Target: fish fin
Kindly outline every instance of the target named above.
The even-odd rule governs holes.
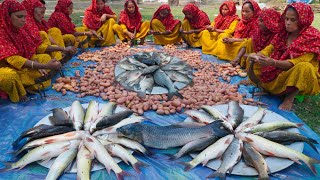
[[[47,144],[50,144],[55,142],[57,140],[53,139],[48,139],[44,141],[46,145]]]
[[[48,159],[43,159],[42,161],[43,163],[47,163],[52,159],[50,158],[46,158]]]
[[[44,157],[48,155],[49,153],[50,155],[50,152],[46,152],[42,154],[39,156],[44,156]]]
[[[251,143],[249,142],[253,142],[253,140],[251,138],[247,137],[245,137],[245,141]]]
[[[0,162],[6,166],[4,168],[0,169],[0,173],[6,172],[12,170],[16,168],[13,168],[12,164],[14,163],[4,162]]]
[[[208,176],[207,175],[207,179],[212,178],[219,177],[219,179],[226,179],[226,173],[221,172],[217,171],[215,171],[215,172],[211,174]]]
[[[276,156],[271,152],[267,151],[263,151],[269,156]]]
[[[122,170],[120,173],[116,173],[117,180],[121,180],[124,179],[124,176],[134,176],[130,174],[125,171]]]
[[[139,161],[134,164],[132,164],[132,165],[136,172],[140,174],[141,172],[140,167],[148,167],[149,165],[144,163],[140,161]]]
[[[296,123],[297,127],[300,127],[304,125],[303,123]]]
[[[319,160],[311,158],[310,158],[306,161],[305,162],[306,164],[314,174],[315,175],[317,175],[317,172],[315,166],[314,168],[314,164],[319,164],[320,162]]]
[[[208,165],[207,164],[209,161],[209,159],[207,159],[202,162],[202,166]]]
[[[146,92],[140,91],[136,94],[141,98],[145,98],[146,94]]]
[[[183,99],[183,97],[179,92],[175,91],[176,92],[169,92],[168,95],[168,100],[171,100],[174,95],[182,99]]]
[[[189,171],[195,167],[194,165],[193,165],[189,162],[177,162],[180,164],[185,166],[184,169],[185,172]]]

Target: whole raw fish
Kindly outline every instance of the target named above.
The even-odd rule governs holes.
[[[98,123],[105,117],[107,117],[113,114],[113,112],[116,106],[116,103],[114,102],[110,102],[106,104],[103,104],[101,109],[96,119],[91,125],[89,131],[90,133],[94,133],[92,132],[96,131],[96,127],[97,123]]]
[[[77,131],[82,129],[84,124],[85,111],[84,110],[82,106],[78,100],[77,100],[72,103],[71,108],[69,114],[71,119],[73,123],[74,128],[77,130]]]
[[[86,110],[86,112],[84,120],[84,130],[88,131],[89,130],[92,123],[97,119],[99,111],[99,106],[98,102],[97,102],[93,100],[91,100]]]
[[[247,120],[242,122],[235,130],[235,132],[240,132],[245,129],[249,127],[251,127],[257,125],[263,118],[266,113],[266,109],[261,107],[259,107],[257,111],[250,117]]]
[[[250,133],[265,132],[277,130],[282,129],[293,128],[297,128],[303,125],[304,124],[299,124],[286,121],[278,121],[274,122],[270,122],[259,124],[255,126],[244,129],[243,132]]]
[[[230,101],[228,104],[228,117],[227,115],[228,120],[234,129],[243,121],[244,114],[244,110],[240,107],[239,102],[235,101]]]
[[[160,69],[158,69],[154,74],[154,79],[155,83],[168,89],[168,98],[169,100],[175,95],[181,98],[183,98],[183,97],[174,86],[173,82],[171,80],[165,73],[165,72]]]

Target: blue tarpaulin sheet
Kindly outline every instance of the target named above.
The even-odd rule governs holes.
[[[43,99],[38,95],[30,95],[31,99],[30,102],[12,103],[7,100],[0,100],[0,130],[1,134],[0,139],[0,162],[12,161],[14,157],[9,153],[13,151],[11,144],[14,140],[19,137],[20,133],[32,127],[40,120],[47,115],[51,113],[50,110],[54,108],[62,108],[70,106],[74,100],[78,100],[75,94],[69,91],[65,97],[51,88],[47,88],[46,93],[47,97]],[[141,174],[136,173],[132,167],[121,162],[119,166],[133,176],[126,176],[125,179],[200,179],[204,179],[209,175],[215,171],[211,169],[200,165],[187,172],[183,171],[184,167],[179,162],[191,161],[191,157],[187,155],[175,161],[169,160],[167,154],[171,154],[175,153],[180,149],[174,148],[175,149],[163,150],[150,149],[157,155],[150,157],[134,153],[134,156],[150,166],[143,168]],[[34,180],[39,179],[44,179],[48,173],[48,169],[36,163],[33,163],[20,170],[10,171],[0,173],[0,179],[12,179],[16,180],[21,179],[25,180],[30,179]],[[296,163],[283,170],[269,175],[273,179],[319,179],[320,175],[314,175],[305,164],[300,165]],[[296,123],[305,123],[300,119],[292,112],[281,111],[277,108],[280,103],[280,98],[273,96],[262,96],[261,101],[269,105],[268,109],[281,115],[290,121]],[[159,115],[152,111],[146,111],[144,116],[160,125],[167,125],[183,121],[187,116],[183,114],[165,115]],[[66,76],[73,76],[76,69],[83,73],[85,68],[82,66],[93,62],[85,62],[78,60],[75,56],[62,68]],[[107,170],[100,170],[91,173],[91,179],[116,179],[115,173],[108,174]],[[320,137],[306,125],[300,130],[301,134],[314,139],[320,143]],[[303,153],[316,159],[320,159],[320,157],[309,145],[305,144]],[[239,92],[249,94],[253,91],[254,86],[248,86],[240,85]],[[101,103],[105,102],[100,98],[88,96],[83,98],[79,99],[82,103],[87,103],[91,100],[95,100]],[[221,63],[226,61],[217,60],[214,56],[208,55],[202,55],[202,59]],[[76,179],[76,174],[72,173],[66,173],[61,176],[61,179]],[[244,176],[228,175],[228,179],[243,179],[258,178]],[[233,77],[231,83],[236,83],[244,79],[239,77]],[[81,66],[74,67],[70,64],[73,62],[81,62]],[[320,172],[320,166],[318,163],[315,168]],[[0,169],[4,167],[4,163],[1,163]],[[316,148],[320,149],[318,144]],[[89,49],[94,51],[95,49]]]

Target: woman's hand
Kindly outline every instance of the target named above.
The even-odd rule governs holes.
[[[106,21],[107,17],[107,14],[103,14],[100,19],[100,20],[102,23]]]
[[[135,34],[132,33],[128,31],[126,33],[127,37],[128,35],[131,40],[135,38]]]
[[[39,73],[40,71],[41,76],[44,76],[48,74],[47,70],[45,69],[38,69]]]
[[[209,25],[207,28],[207,30],[211,32],[215,32],[216,30],[217,29],[213,26]]]
[[[75,54],[77,50],[76,48],[72,46],[69,46],[64,48],[64,52],[71,53],[71,54]]]
[[[60,69],[62,65],[61,64],[60,62],[55,59],[53,59],[49,61],[46,65],[46,67],[47,69],[56,70]]]
[[[259,55],[259,59],[258,62],[262,67],[267,66],[274,66],[276,64],[275,60],[269,57],[263,55]]]
[[[223,38],[222,41],[227,44],[231,44],[235,42],[235,39],[233,38]]]

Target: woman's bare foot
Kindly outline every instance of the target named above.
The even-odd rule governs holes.
[[[295,90],[286,95],[286,96],[283,101],[279,106],[279,109],[288,111],[292,111],[291,110],[293,106],[295,96],[300,92],[298,91],[300,90],[296,89]]]

